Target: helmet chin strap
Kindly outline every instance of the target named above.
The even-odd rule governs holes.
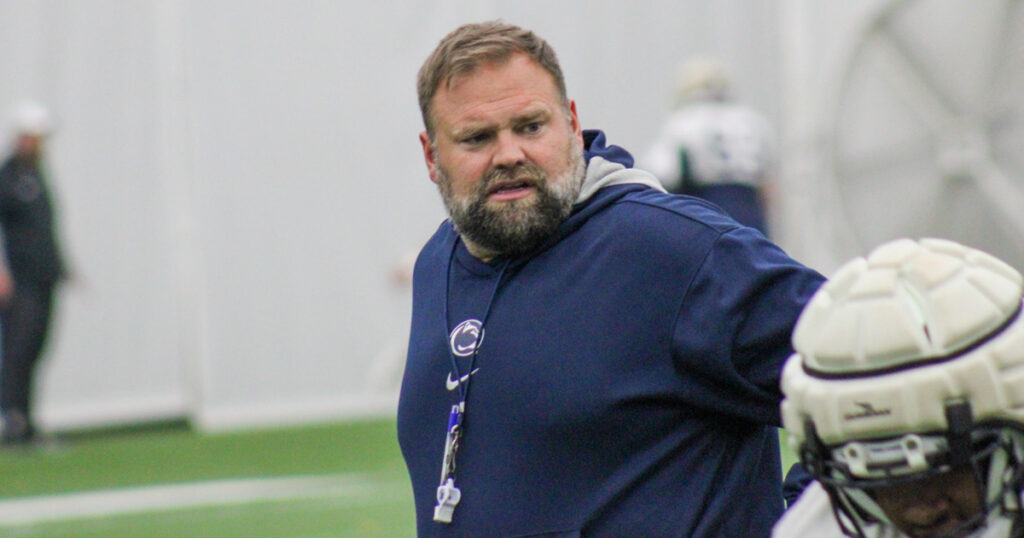
[[[946,435],[950,456],[951,467],[960,467],[970,465],[972,456],[972,444],[971,435],[974,425],[973,415],[970,402],[961,398],[946,401],[945,413],[947,425]]]

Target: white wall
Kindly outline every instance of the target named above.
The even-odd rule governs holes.
[[[939,237],[953,239],[995,254],[1020,269],[1024,269],[1024,159],[1020,150],[1024,136],[1024,4],[1011,0],[873,0],[861,2],[789,0],[782,2],[783,70],[783,125],[787,143],[784,160],[789,221],[786,238],[803,259],[827,271],[882,242],[897,237]]]
[[[652,141],[668,106],[675,67],[687,54],[715,53],[734,65],[739,95],[778,122],[782,111],[779,20],[784,2],[762,0],[622,2],[618,0],[451,0],[363,2],[328,0],[79,0],[24,2],[0,1],[0,104],[31,95],[51,105],[62,125],[51,146],[51,165],[65,239],[77,278],[63,295],[51,353],[40,376],[39,406],[44,427],[63,428],[189,415],[199,426],[216,428],[391,412],[408,320],[407,290],[393,286],[387,277],[398,259],[424,242],[444,217],[439,198],[427,178],[416,136],[421,127],[414,87],[416,69],[441,37],[460,23],[499,17],[535,30],[555,45],[585,128],[605,128],[613,142],[639,153]]]
[[[181,156],[167,154],[166,107],[156,31],[156,11],[151,5],[108,2],[6,2],[0,5],[0,70],[0,100],[5,103],[31,96],[48,103],[58,114],[59,134],[53,139],[51,166],[68,255],[75,278],[59,309],[51,356],[40,373],[39,409],[45,426],[180,415],[192,402],[185,359],[190,356],[195,342],[185,318],[196,314],[182,292],[177,260],[180,255],[174,225],[181,217],[168,194],[171,166]]]
[[[779,95],[781,143],[780,173],[781,185],[779,230],[782,244],[798,259],[826,273],[833,270],[850,257],[864,253],[863,246],[850,244],[845,238],[841,205],[829,164],[829,138],[837,96],[842,89],[843,78],[848,66],[847,58],[852,55],[868,23],[885,6],[897,3],[892,0],[870,0],[859,2],[840,0],[782,0],[779,4],[780,57],[779,70],[784,89]]]

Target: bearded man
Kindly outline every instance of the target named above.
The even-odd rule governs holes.
[[[553,49],[531,31],[498,21],[461,26],[443,39],[421,68],[417,85],[425,129],[419,136],[431,180],[436,183],[450,215],[422,250],[414,268],[412,327],[398,413],[398,436],[413,486],[419,535],[484,537],[675,536],[767,536],[783,509],[778,438],[781,364],[791,352],[789,335],[798,313],[824,278],[793,260],[755,230],[741,226],[712,205],[693,198],[666,194],[653,174],[633,169],[630,153],[607,143],[603,132],[583,131]]]

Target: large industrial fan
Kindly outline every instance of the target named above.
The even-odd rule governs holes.
[[[869,248],[896,237],[943,237],[989,251],[1019,268],[1024,268],[1024,0],[900,0],[886,3],[866,20],[843,63],[837,89],[828,108],[828,157],[840,214],[833,216],[841,231],[837,236],[844,257],[865,253]]]

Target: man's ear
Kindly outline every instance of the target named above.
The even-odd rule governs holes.
[[[575,101],[573,100],[569,100],[569,110],[570,122],[574,135],[582,146],[583,141],[582,130],[580,120],[579,122]]]
[[[437,175],[437,169],[438,165],[432,142],[427,131],[422,131],[419,136],[424,156],[425,163],[426,163],[431,181],[438,184]]]

